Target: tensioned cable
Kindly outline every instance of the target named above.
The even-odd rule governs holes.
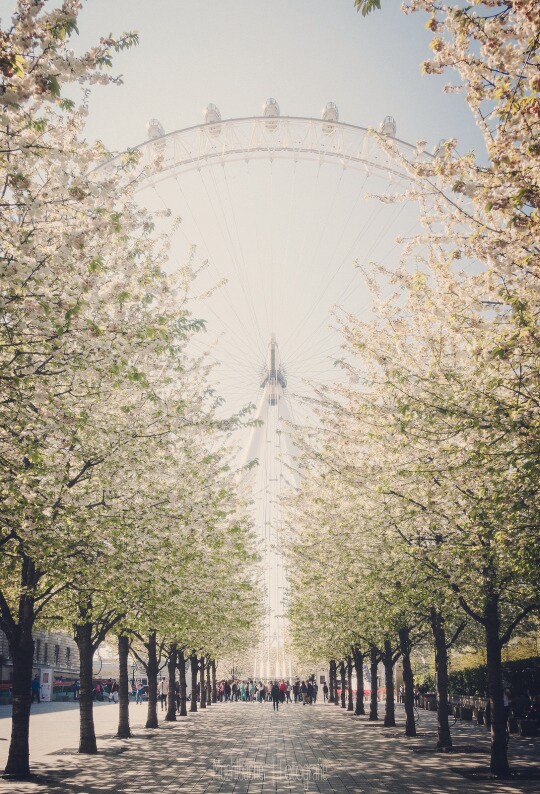
[[[231,250],[217,213],[214,203],[211,197],[201,169],[200,174],[204,189],[218,228],[220,232],[232,263],[238,272],[238,264],[233,252]],[[248,312],[253,312],[251,319],[253,323],[254,329],[259,335],[262,344],[262,338],[255,313],[254,313],[247,294],[243,285],[241,277],[239,277],[239,285],[244,295]]]
[[[338,274],[357,244],[361,236],[372,221],[375,212],[377,208],[375,206],[370,215],[362,226],[345,255],[339,260],[337,269],[335,270],[334,275],[323,290],[322,294],[323,296],[329,285]],[[339,239],[343,239],[346,230],[354,214],[363,195],[364,188],[369,177],[369,172],[365,177],[358,191],[356,198],[343,226],[341,232]],[[289,336],[285,342],[287,344],[291,337],[295,336],[303,325],[305,319],[312,315],[308,309],[308,315],[301,319],[295,330]],[[337,244],[329,264],[330,269],[339,246]],[[339,188],[344,171],[342,170],[338,186]]]
[[[178,188],[187,207],[190,213],[194,223],[209,254],[209,265],[214,268],[220,281],[225,278],[219,271],[211,254],[211,250],[203,234],[196,216],[181,186],[177,175],[175,178]],[[251,349],[247,345],[244,338],[238,332],[234,331],[231,327],[226,325],[235,336],[237,342],[246,349],[247,352],[251,353]],[[234,305],[234,301],[230,300],[229,307],[237,319],[240,327],[242,327],[243,323],[238,314]],[[229,291],[230,283],[230,279],[225,279],[224,291]]]
[[[204,304],[204,307],[210,311],[218,321],[230,334],[235,335],[237,344],[245,347],[247,352],[251,352],[240,335],[235,333],[231,326],[217,313],[210,300]],[[209,254],[211,254],[208,244],[204,239],[201,231],[198,225],[194,214],[188,202],[176,177],[177,184],[187,207],[190,212],[205,246]],[[161,202],[168,212],[170,209],[163,197],[159,192],[156,185],[152,185],[155,194]],[[185,239],[190,248],[194,242],[189,240],[183,227],[182,223],[180,223],[178,229]],[[219,279],[222,281],[223,277],[219,272],[210,256],[209,264],[214,267]],[[174,260],[177,266],[179,266],[177,257],[175,255]]]
[[[294,334],[299,340],[298,344],[287,352],[291,359],[305,341],[300,335],[300,332],[311,317],[313,313],[325,296],[330,286],[347,261],[351,251],[357,244],[360,238],[364,233],[367,226],[378,214],[381,210],[381,206],[374,208],[363,226],[358,233],[352,245],[347,253],[339,263],[337,268],[334,271],[304,317],[296,327]]]
[[[230,242],[229,253],[237,274],[239,285],[244,295],[248,310],[251,314],[251,318],[255,329],[259,336],[261,347],[264,351],[264,343],[256,311],[254,306],[252,297],[247,293],[236,253],[234,244],[220,193],[217,186],[214,170],[210,168],[210,175],[214,185],[214,189],[219,205],[224,222],[226,231]],[[201,177],[210,201],[209,192],[201,172]],[[224,242],[228,245],[225,237],[223,234]],[[214,209],[214,205],[211,201],[212,208]]]
[[[224,164],[223,170],[229,203],[233,220],[241,258],[246,276],[246,282],[249,288],[248,270],[240,235],[236,214],[234,208],[234,204],[232,200],[228,179],[226,165]],[[260,335],[262,344],[262,336],[259,332]],[[264,355],[264,345],[262,351]],[[253,297],[251,300],[253,305]]]
[[[241,243],[239,235],[237,234],[238,247],[240,252],[240,256],[244,266],[244,272],[242,272],[241,264],[236,254],[236,250],[222,198],[221,193],[218,187],[214,169],[210,169],[210,173],[214,186],[214,190],[218,200],[231,246],[235,254],[233,263],[235,267],[241,288],[248,303],[248,307],[251,311],[255,327],[259,334],[261,349],[259,352],[264,349],[264,344],[257,314],[254,304],[250,286]],[[227,189],[228,191],[228,183],[225,168],[225,164],[222,164],[222,171],[224,175]],[[230,201],[230,206],[233,217],[233,220],[236,226],[236,218],[232,201]]]
[[[326,286],[302,324],[303,325],[309,318],[328,288],[352,253],[365,229],[370,222],[382,211],[383,205],[379,203],[379,208],[375,207],[361,229],[336,270],[328,282]],[[392,214],[376,238],[363,258],[366,260],[376,248],[383,236],[385,236],[389,227],[394,224],[406,205],[401,203],[399,206],[394,207]],[[345,293],[349,291],[348,285],[342,292],[338,299],[333,302],[335,305],[343,299]],[[322,320],[315,328],[310,331],[312,335],[319,330],[325,320]],[[350,285],[354,279],[354,275],[349,282]],[[293,352],[289,353],[292,357]]]

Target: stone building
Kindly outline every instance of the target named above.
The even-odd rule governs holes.
[[[69,695],[71,685],[79,676],[79,655],[75,640],[64,632],[49,632],[42,630],[35,630],[33,635],[34,639],[34,654],[33,675],[39,675],[42,686],[42,694],[45,699],[58,699]],[[7,639],[4,634],[0,631],[0,702],[9,702],[12,676],[12,666]]]

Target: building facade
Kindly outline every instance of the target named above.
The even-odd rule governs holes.
[[[80,660],[77,646],[73,638],[63,632],[49,632],[41,630],[36,630],[33,635],[34,639],[34,649],[33,676],[38,675],[41,685],[41,695],[44,700],[62,699],[69,696],[73,682],[79,677]],[[11,684],[13,671],[8,642],[4,634],[0,631],[0,702],[11,702]]]

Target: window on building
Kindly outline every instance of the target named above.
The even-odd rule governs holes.
[[[70,666],[71,656],[71,649],[70,647],[66,647],[65,654],[66,665],[69,669]]]
[[[35,657],[36,661],[39,661],[41,652],[41,641],[42,640],[39,639],[35,640],[35,642],[34,651],[35,649]]]
[[[45,642],[43,648],[43,663],[46,664],[47,664],[48,660],[48,643]]]
[[[54,664],[58,666],[59,661],[60,647],[57,643],[54,649]]]

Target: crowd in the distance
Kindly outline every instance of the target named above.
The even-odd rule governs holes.
[[[284,679],[264,681],[247,680],[219,681],[217,688],[217,696],[219,701],[224,702],[230,701],[257,702],[261,703],[272,702],[276,711],[280,704],[289,703],[301,703],[305,705],[314,705],[317,700],[319,687],[314,680],[303,681],[297,680],[292,684]],[[328,696],[328,687],[325,682],[322,686],[324,702]]]

